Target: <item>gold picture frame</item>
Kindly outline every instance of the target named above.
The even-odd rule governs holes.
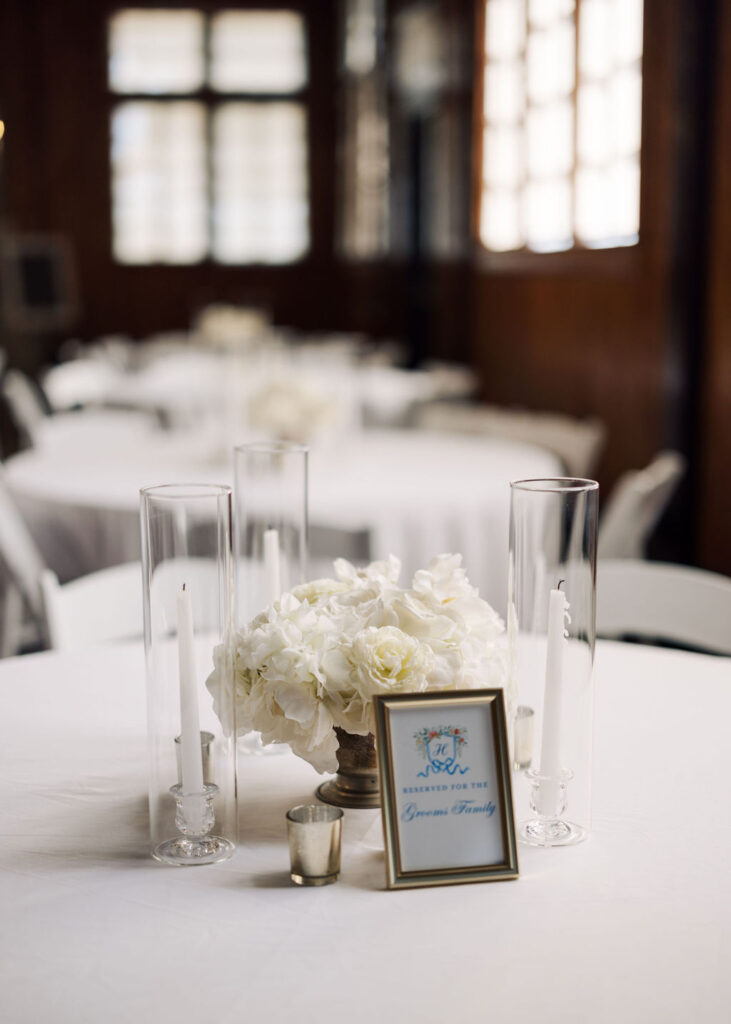
[[[374,703],[386,860],[387,885],[389,889],[515,879],[519,874],[509,755],[503,691],[499,689],[470,690],[375,696]]]

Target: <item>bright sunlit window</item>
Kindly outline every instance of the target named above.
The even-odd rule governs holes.
[[[109,87],[115,98],[111,116],[111,172],[113,249],[116,260],[129,264],[192,264],[210,257],[221,263],[285,264],[301,258],[309,248],[308,146],[306,108],[302,95],[308,84],[307,45],[303,17],[290,10],[223,10],[208,17],[196,10],[128,9],[117,12],[109,22]]]
[[[344,0],[341,21],[341,92],[343,136],[341,155],[341,180],[339,240],[345,256],[356,259],[373,259],[388,253],[390,224],[389,196],[390,154],[388,82],[383,66],[379,59],[379,46],[385,32],[386,16],[384,0]]]
[[[561,251],[575,246],[603,248],[636,244],[639,234],[639,221],[643,14],[643,0],[485,0],[483,124],[479,235],[484,247],[496,252],[526,249],[538,252]]]

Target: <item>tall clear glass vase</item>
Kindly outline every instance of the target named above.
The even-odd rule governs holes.
[[[141,491],[141,520],[144,586],[143,591],[148,710],[149,799],[152,854],[157,860],[176,865],[197,865],[226,860],[234,852],[236,840],[236,754],[233,688],[220,672],[215,692],[206,685],[213,668],[213,649],[224,642],[233,627],[232,491],[228,486],[170,484]]]
[[[521,841],[536,846],[570,845],[587,838],[591,825],[592,760],[598,487],[596,481],[568,478],[514,481],[511,486],[508,634],[513,680],[517,685],[518,705],[513,723],[513,746],[515,807]]]
[[[308,547],[308,446],[294,442],[274,441],[249,443],[234,448],[234,485],[235,621],[238,629],[279,600],[282,594],[306,580]],[[250,733],[241,740],[239,748],[242,753],[259,754],[285,753],[289,748],[283,744],[262,744],[259,733]]]
[[[234,489],[235,507],[236,623],[239,628],[280,598],[281,594],[305,581],[307,564],[308,506],[308,447],[302,444],[286,442],[257,442],[238,446],[234,453],[235,484]]]

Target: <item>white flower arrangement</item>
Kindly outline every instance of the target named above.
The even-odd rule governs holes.
[[[410,590],[398,587],[400,561],[393,556],[359,571],[343,559],[335,562],[336,579],[319,579],[297,587],[214,650],[214,670],[207,682],[224,729],[232,732],[233,722],[227,721],[223,709],[232,706],[230,687],[234,688],[237,733],[260,732],[264,743],[284,742],[320,772],[337,772],[335,725],[352,734],[365,735],[374,731],[373,695],[508,686],[507,659],[502,620],[469,583],[459,555],[440,555],[415,575]]]
[[[305,442],[322,431],[334,426],[337,418],[338,406],[336,399],[323,393],[307,377],[281,376],[271,379],[250,397],[248,407],[249,424],[253,427],[269,431],[284,440]]]

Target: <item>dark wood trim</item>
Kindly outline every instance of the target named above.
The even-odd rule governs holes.
[[[479,239],[480,216],[483,172],[483,134],[484,130],[483,107],[483,100],[485,84],[485,0],[474,0],[474,27],[475,35],[473,51],[474,67],[474,81],[472,111],[472,166],[473,170],[471,188],[471,215],[470,219],[471,237],[474,241]],[[485,252],[483,247],[479,245],[479,252]]]
[[[503,252],[489,252],[480,243],[476,243],[475,264],[478,269],[493,274],[506,274],[522,276],[551,276],[565,274],[577,274],[583,277],[628,277],[636,275],[648,258],[646,247],[639,243],[631,245],[592,249],[578,245],[562,251],[542,253],[526,249]]]
[[[649,248],[643,242],[643,219],[645,203],[641,201],[639,240],[625,245],[587,246],[574,236],[572,244],[564,250],[541,252],[524,247],[504,252],[492,252],[480,242],[479,224],[483,179],[482,168],[484,121],[482,108],[485,74],[484,37],[486,0],[475,0],[475,15],[477,27],[475,54],[476,65],[475,88],[475,109],[473,123],[473,205],[472,230],[474,263],[478,269],[487,273],[535,276],[569,274],[578,274],[582,276],[631,276],[640,273],[648,256]],[[578,59],[578,37],[580,17],[580,0],[578,0],[574,15],[575,45],[575,81],[572,100],[575,108],[579,80]],[[647,114],[645,102],[646,94],[643,76],[643,133]],[[576,160],[570,176],[575,185]],[[574,144],[576,141],[577,119],[574,115]],[[572,188],[572,204],[575,200],[575,188]],[[646,0],[650,6],[654,0]],[[644,185],[644,174],[640,178]]]
[[[697,410],[698,446],[696,486],[699,497],[698,537],[697,557],[701,566],[731,575],[731,490],[727,482],[731,460],[731,429],[729,422],[731,407],[731,289],[728,284],[731,265],[731,5],[723,0],[719,0],[715,8],[714,48],[716,76],[712,90],[715,101],[710,112],[712,148],[708,161],[710,180],[707,191],[708,257],[704,278],[706,285],[704,331],[706,342],[700,367],[699,402]]]

